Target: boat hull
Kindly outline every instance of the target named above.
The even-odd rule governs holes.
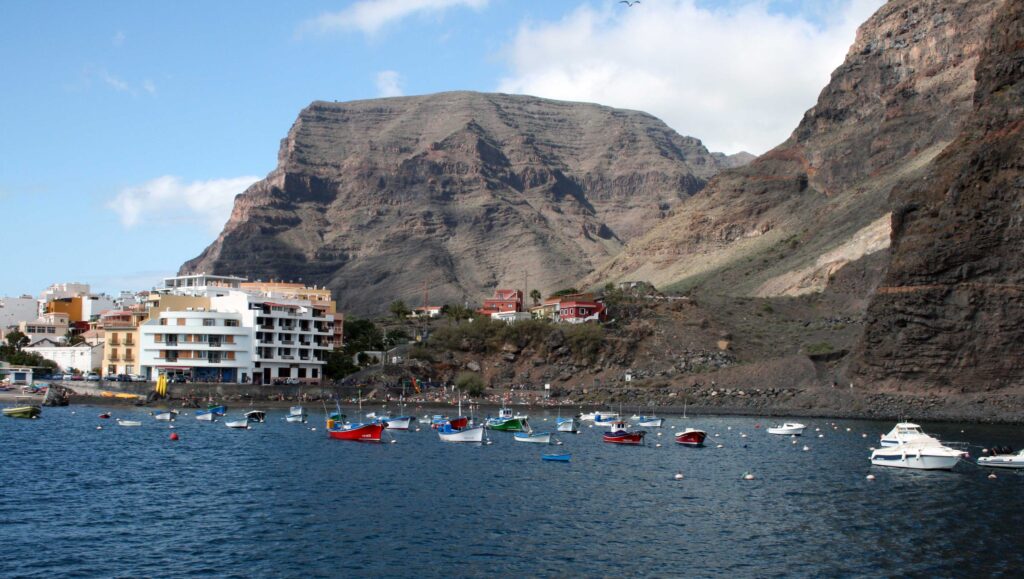
[[[495,431],[516,432],[522,432],[526,430],[526,423],[524,420],[517,418],[512,418],[510,419],[492,419],[488,421],[487,428]]]
[[[286,417],[286,421],[290,423],[301,423],[305,421],[305,416],[298,414],[291,414]]]
[[[250,411],[245,414],[246,419],[250,422],[255,422],[264,423],[266,416],[266,412],[259,410],[253,410],[255,411]]]
[[[556,428],[558,432],[563,432],[574,433],[578,432],[580,425],[579,421],[575,419],[559,419],[558,423]]]
[[[249,419],[243,419],[241,420],[229,421],[225,421],[224,425],[229,428],[238,429],[245,429],[249,428]]]
[[[368,442],[380,442],[382,433],[385,429],[384,425],[377,423],[370,423],[368,424],[348,425],[336,428],[332,428],[328,430],[328,435],[330,439]]]
[[[153,415],[154,419],[160,421],[173,421],[177,415],[177,412],[173,411],[168,411],[166,412],[158,412]]]
[[[637,426],[642,427],[648,427],[659,428],[663,426],[664,419],[660,418],[647,418],[641,417],[637,423]]]
[[[570,462],[571,458],[571,454],[546,454],[541,457],[543,461],[564,462]]]
[[[215,416],[212,412],[206,411],[198,411],[194,414],[196,419],[202,421],[207,421],[212,422],[215,420]]]
[[[870,459],[872,465],[899,468],[922,470],[952,470],[961,459],[963,455],[949,449],[951,452],[930,452],[926,449],[922,449],[919,453],[916,449],[895,452],[891,449],[880,449],[873,452]]]
[[[24,406],[7,408],[2,409],[3,415],[14,418],[34,418],[41,415],[41,408],[37,406],[32,405],[28,406]]]
[[[386,425],[386,429],[391,430],[409,430],[414,418],[407,416],[402,417],[396,417],[383,419]]]
[[[801,436],[807,426],[800,424],[786,424],[781,426],[769,427],[767,430],[768,434],[779,435]]]
[[[1019,455],[999,455],[987,457],[981,457],[976,461],[979,466],[995,468],[1012,469],[1024,469],[1024,456]]]
[[[628,432],[611,432],[603,434],[603,442],[607,443],[627,445],[638,445],[642,444],[646,432],[642,431]]]
[[[516,433],[514,436],[514,440],[518,442],[541,444],[550,444],[551,440],[551,434],[547,432],[543,433],[530,434],[526,433]]]
[[[444,442],[458,442],[479,443],[483,441],[485,430],[483,426],[477,426],[459,430],[455,430],[448,432],[443,429],[438,430],[439,439]]]
[[[676,433],[675,438],[676,443],[685,446],[699,447],[703,445],[706,438],[706,432],[694,429],[689,429],[685,431]]]
[[[127,420],[117,420],[117,425],[124,427],[139,427],[142,425],[141,421]]]

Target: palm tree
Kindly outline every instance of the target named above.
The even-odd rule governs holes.
[[[533,301],[535,306],[539,305],[542,295],[537,288],[531,290],[529,296]]]

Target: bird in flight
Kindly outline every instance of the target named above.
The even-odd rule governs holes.
[[[640,0],[631,0],[633,1],[627,0],[620,0],[619,4],[620,3],[622,3],[627,5],[627,7],[631,7],[636,4],[641,4]]]

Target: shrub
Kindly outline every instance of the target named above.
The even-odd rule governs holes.
[[[472,397],[480,397],[484,392],[485,385],[482,378],[477,373],[466,371],[458,374],[455,380],[455,385],[461,391]]]

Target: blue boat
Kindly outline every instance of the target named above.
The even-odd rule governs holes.
[[[544,454],[540,457],[545,461],[569,462],[571,458],[571,454]]]

